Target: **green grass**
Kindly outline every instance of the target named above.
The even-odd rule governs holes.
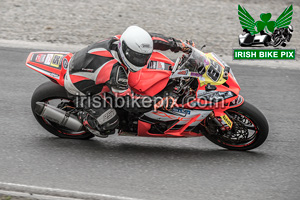
[[[0,196],[0,200],[11,200],[13,198],[10,196],[2,196],[1,198]]]

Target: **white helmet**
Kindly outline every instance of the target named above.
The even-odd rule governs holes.
[[[130,26],[125,30],[120,39],[118,47],[120,54],[121,58],[130,71],[136,72],[142,69],[148,62],[150,57],[151,57],[153,50],[153,41],[151,37],[148,32],[147,32],[143,29],[137,26]]]

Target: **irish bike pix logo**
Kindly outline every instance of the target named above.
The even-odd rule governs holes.
[[[260,13],[260,20],[256,21],[246,9],[242,6],[238,4],[238,16],[241,27],[242,27],[243,33],[239,35],[238,40],[240,47],[256,47],[256,49],[234,49],[234,59],[295,59],[295,49],[283,49],[291,40],[294,29],[295,28],[291,25],[293,13],[293,6],[291,5],[286,8],[279,16],[275,21],[271,19],[273,14],[269,13]],[[261,47],[269,47],[267,49]]]

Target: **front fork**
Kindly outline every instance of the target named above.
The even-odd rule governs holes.
[[[219,128],[223,131],[228,131],[232,129],[233,122],[232,122],[231,118],[226,112],[226,111],[223,112],[211,112],[209,116]],[[217,115],[215,114],[217,113]]]
[[[224,109],[217,109],[210,113],[210,117],[215,123],[222,131],[228,131],[232,129],[233,123],[233,119],[228,113],[226,110],[229,110],[227,109],[238,107],[242,105],[244,101],[244,99],[243,97],[239,95],[238,98],[237,98],[233,101]]]

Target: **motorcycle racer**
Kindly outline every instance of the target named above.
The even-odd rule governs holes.
[[[100,93],[110,92],[117,96],[127,96],[131,94],[131,90],[128,84],[128,73],[133,73],[138,71],[147,66],[153,50],[170,50],[173,52],[186,52],[189,48],[180,40],[155,33],[149,33],[137,26],[129,26],[122,35],[118,35],[95,43],[75,53],[70,62],[68,70],[65,77],[65,88],[70,94],[75,95],[85,96],[89,94],[95,95]],[[110,106],[97,108],[91,105],[87,107],[87,102],[84,103],[84,111],[80,112],[78,117],[89,131],[98,136],[106,136],[109,134],[113,134],[119,123],[116,110]],[[173,96],[165,96],[161,101],[157,102],[155,108],[160,107],[167,109],[173,106],[175,100]],[[188,44],[194,46],[193,41],[187,41]]]

